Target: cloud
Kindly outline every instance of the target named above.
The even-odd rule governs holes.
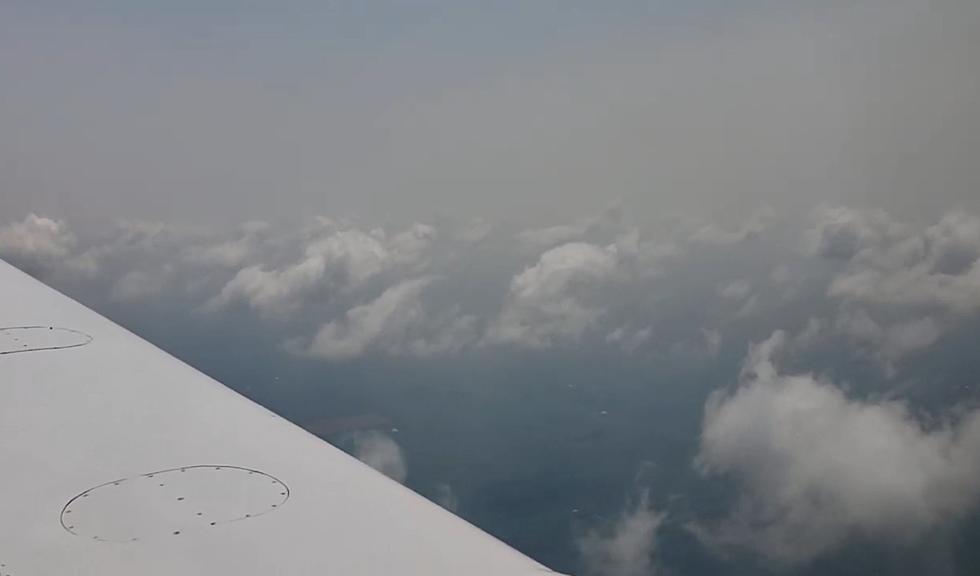
[[[980,219],[962,212],[948,213],[938,224],[927,228],[923,235],[923,242],[926,247],[931,273],[952,276],[963,275],[971,270],[980,258]]]
[[[488,324],[483,344],[503,344],[532,349],[541,349],[579,343],[588,338],[600,339],[631,354],[650,343],[654,331],[649,307],[641,304],[649,290],[648,282],[658,273],[661,264],[682,254],[677,246],[668,240],[641,239],[640,229],[629,221],[623,202],[617,202],[596,215],[572,223],[522,231],[516,238],[521,248],[535,250],[539,255],[536,261],[512,277],[506,298],[497,317]]]
[[[879,365],[887,378],[895,377],[901,364],[917,352],[930,348],[940,340],[947,327],[930,315],[895,319],[879,320],[864,308],[844,305],[838,311],[836,317],[830,319],[810,317],[804,327],[787,341],[782,348],[798,353],[842,338],[846,339],[858,356],[869,358]]]
[[[848,249],[840,248],[831,252],[849,259],[848,269],[833,281],[828,291],[830,296],[854,302],[905,307],[930,307],[958,315],[971,314],[980,310],[980,221],[972,215],[955,212],[946,215],[941,221],[919,232],[889,221],[879,215],[874,226],[867,225],[859,235],[863,240]],[[849,220],[867,221],[868,217],[858,215],[852,211],[843,211]]]
[[[312,356],[332,360],[340,360],[358,357],[374,347],[392,354],[410,354],[422,356],[458,350],[474,340],[474,317],[457,315],[453,309],[441,315],[429,314],[422,301],[422,292],[434,281],[434,277],[422,277],[404,281],[389,288],[371,302],[351,308],[342,319],[334,320],[322,325],[305,352]]]
[[[942,333],[942,327],[933,317],[929,316],[891,323],[883,325],[876,321],[864,309],[852,310],[845,309],[838,316],[835,323],[837,332],[850,338],[862,346],[871,350],[872,355],[878,360],[889,376],[895,376],[897,363],[911,353],[928,348],[938,341]]]
[[[45,270],[71,282],[100,283],[108,299],[132,303],[178,295],[190,305],[216,314],[237,304],[255,312],[262,321],[283,332],[281,339],[292,351],[328,360],[350,359],[373,353],[418,356],[459,353],[478,344],[540,349],[602,341],[628,353],[655,348],[654,333],[675,358],[713,358],[718,347],[703,338],[671,334],[669,308],[684,275],[702,275],[722,299],[714,317],[694,319],[695,326],[716,325],[723,319],[751,318],[764,323],[772,290],[817,295],[818,286],[806,282],[829,282],[825,294],[837,311],[815,308],[810,315],[826,319],[815,337],[848,337],[859,355],[873,360],[892,376],[910,355],[932,346],[979,307],[980,220],[955,211],[932,225],[918,227],[893,221],[887,214],[841,208],[823,209],[807,233],[812,253],[826,259],[830,276],[794,272],[800,254],[784,250],[785,261],[766,264],[771,277],[756,281],[737,265],[730,271],[691,268],[706,249],[694,242],[679,253],[672,244],[641,240],[640,229],[626,222],[624,206],[617,206],[572,225],[580,239],[544,249],[524,269],[517,267],[530,245],[527,234],[495,234],[493,243],[473,243],[453,221],[441,220],[439,229],[425,224],[377,228],[322,217],[304,228],[279,228],[251,221],[228,230],[197,230],[153,222],[123,221],[93,237],[77,240],[66,223],[35,215],[3,229],[4,246],[32,246],[34,252],[47,255]],[[761,210],[740,228],[756,230],[773,215]],[[24,242],[26,230],[47,241]],[[477,276],[470,264],[481,258],[482,263]],[[484,220],[480,229],[494,228]]]
[[[425,266],[425,253],[435,236],[435,229],[419,223],[389,238],[383,230],[363,231],[353,227],[338,227],[331,222],[325,221],[326,232],[319,232],[304,245],[302,257],[280,267],[267,267],[257,264],[242,268],[209,303],[210,308],[217,309],[235,302],[243,302],[266,316],[284,316],[296,312],[312,302],[323,301],[338,293],[350,292],[383,273],[399,269],[415,271]]]
[[[688,238],[692,243],[720,247],[737,245],[757,237],[766,230],[776,213],[770,208],[766,207],[750,215],[748,220],[733,229],[724,228],[713,222],[700,227]]]
[[[816,224],[807,233],[811,253],[843,264],[843,268],[833,277],[826,294],[840,304],[834,326],[836,332],[852,339],[877,360],[889,375],[894,375],[899,362],[909,354],[933,346],[947,331],[980,312],[980,219],[961,212],[950,212],[935,224],[920,228],[895,221],[882,211],[869,212],[839,207],[823,209],[818,215]]]
[[[456,513],[459,506],[459,501],[454,491],[450,485],[444,483],[436,485],[434,500],[439,506],[451,512]]]
[[[403,483],[407,476],[407,465],[401,449],[397,443],[390,437],[380,432],[374,431],[359,431],[351,434],[351,439],[354,456],[364,463],[399,483]]]
[[[576,241],[584,241],[605,242],[630,231],[630,227],[626,225],[626,217],[622,203],[618,201],[609,206],[599,213],[571,224],[563,224],[540,228],[533,228],[519,233],[517,239],[522,245],[535,250],[542,250]]]
[[[980,414],[972,411],[953,421],[927,427],[912,415],[905,403],[851,399],[835,385],[809,374],[782,375],[772,358],[787,343],[784,333],[777,331],[767,340],[751,349],[736,391],[713,393],[706,405],[697,465],[703,474],[728,476],[737,483],[741,494],[728,519],[703,531],[706,540],[718,546],[746,546],[777,562],[799,563],[830,551],[857,535],[907,544],[963,516],[976,504],[980,495]]]
[[[863,251],[877,245],[896,232],[896,226],[887,215],[881,212],[866,213],[845,207],[825,207],[818,212],[816,225],[807,232],[808,246],[812,254],[830,259],[850,260]]]
[[[716,358],[721,348],[723,341],[723,335],[721,331],[717,329],[712,329],[702,328],[698,333],[697,337],[693,339],[686,339],[674,342],[669,349],[670,355],[676,358],[684,359],[688,361],[699,362]]]
[[[195,245],[188,248],[184,253],[184,257],[188,262],[205,266],[214,266],[232,269],[241,267],[254,260],[262,242],[269,231],[269,225],[263,222],[253,221],[244,223],[239,226],[241,233],[239,237],[203,246]]]
[[[629,326],[620,326],[605,336],[606,342],[619,345],[627,352],[631,353],[635,352],[649,343],[653,334],[651,326],[645,326],[641,328],[636,328]]]
[[[42,265],[61,280],[88,282],[99,289],[102,297],[115,302],[135,303],[175,296],[201,302],[203,308],[216,315],[237,301],[256,311],[261,318],[288,332],[318,325],[316,335],[284,334],[283,339],[289,349],[322,359],[350,359],[372,351],[391,354],[423,356],[456,352],[478,340],[481,327],[475,316],[460,313],[458,305],[427,306],[423,293],[438,277],[424,272],[430,267],[437,234],[435,227],[417,223],[392,233],[380,228],[368,230],[320,217],[314,225],[296,230],[276,230],[262,222],[246,222],[229,231],[182,229],[159,222],[123,221],[97,235],[79,250],[72,250],[79,244],[64,222],[32,214],[23,220],[0,229],[0,248],[7,257],[18,257],[22,266]]]
[[[456,351],[476,340],[479,326],[474,316],[460,314],[456,306],[425,307],[421,293],[436,277],[418,274],[428,267],[437,230],[419,223],[391,234],[383,229],[366,230],[320,217],[314,225],[296,230],[277,230],[262,222],[246,222],[229,231],[184,229],[159,222],[121,221],[94,237],[79,250],[71,250],[79,244],[64,222],[33,215],[4,229],[2,238],[8,253],[31,257],[60,280],[89,282],[107,300],[132,304],[177,296],[216,315],[237,301],[258,312],[260,319],[288,332],[320,327],[314,338],[295,333],[282,335],[290,349],[326,359],[353,358],[369,351],[422,356]]]
[[[0,228],[0,256],[28,264],[40,264],[66,258],[70,253],[75,243],[75,238],[64,221],[56,220],[31,213],[21,221],[10,223]]]
[[[717,291],[720,296],[728,300],[743,301],[752,293],[752,286],[748,281],[742,280],[736,280],[729,283],[723,284],[718,286]]]
[[[628,504],[619,516],[610,525],[590,531],[577,540],[577,544],[588,574],[598,576],[651,576],[659,572],[655,562],[655,555],[657,547],[657,534],[665,519],[665,515],[654,510],[650,505],[648,492],[644,492],[636,501]]]
[[[487,238],[494,230],[494,224],[483,218],[474,218],[467,222],[455,225],[454,236],[459,239],[462,243],[467,245],[478,244]]]
[[[573,242],[545,251],[533,266],[527,268],[512,279],[504,308],[489,334],[490,342],[507,343],[533,348],[547,347],[560,342],[577,340],[601,318],[604,309],[601,305],[589,300],[589,295],[618,274],[621,251],[616,245],[602,247],[586,243]]]
[[[194,252],[209,241],[208,235],[164,223],[138,220],[119,220],[100,233],[97,238],[84,249],[72,255],[67,262],[67,269],[93,279],[96,275],[109,276],[115,286],[110,289],[125,299],[138,299],[140,295],[155,296],[159,290],[127,289],[125,284],[135,287],[139,284],[145,286],[162,282],[162,277],[174,272],[176,265],[176,255],[182,252]],[[130,280],[123,279],[127,274],[133,274]]]
[[[588,224],[579,225],[571,224],[567,224],[527,230],[522,232],[518,235],[519,241],[531,248],[539,249],[552,247],[574,241],[579,239],[584,235],[588,228]]]
[[[116,301],[127,301],[132,302],[142,300],[147,298],[160,296],[164,291],[173,274],[173,267],[168,265],[155,270],[148,270],[138,269],[129,271],[115,281],[110,290],[110,298]]]
[[[283,332],[281,340],[289,351],[327,360],[353,359],[371,353],[418,356],[458,353],[476,345],[504,345],[535,349],[574,344],[590,337],[630,353],[652,346],[656,310],[650,306],[650,279],[660,271],[661,264],[681,256],[672,244],[641,241],[639,229],[624,223],[623,207],[618,205],[572,226],[591,241],[572,241],[543,250],[534,262],[515,272],[513,262],[526,256],[527,237],[496,235],[492,247],[474,242],[459,225],[444,219],[439,228],[417,223],[400,229],[376,228],[320,217],[311,225],[298,228],[277,228],[261,222],[246,222],[228,230],[183,228],[158,222],[122,221],[66,251],[52,268],[62,271],[60,278],[99,286],[103,296],[116,302],[136,303],[177,296],[186,304],[215,316],[237,305],[255,312],[261,322]],[[482,286],[507,286],[504,293],[469,288],[473,257],[493,257],[507,266],[491,265],[480,281]],[[739,304],[739,310],[755,308],[751,300]],[[65,236],[70,236],[65,223],[56,223]],[[483,220],[478,228],[489,230],[494,226]]]
[[[83,250],[79,248],[79,241],[66,222],[30,213],[23,221],[0,228],[0,254],[27,268],[43,267],[47,272],[56,272],[75,277],[94,278],[110,259],[131,259],[127,266],[147,265],[146,256],[189,243],[189,239],[164,224],[139,221],[119,221],[96,243]],[[144,289],[152,283],[157,284],[162,274],[158,266],[147,270],[132,270],[129,278],[120,277],[113,280],[116,285],[111,291],[122,300],[141,293],[152,295],[159,291]],[[150,267],[160,263],[155,261]]]
[[[306,246],[300,259],[278,269],[267,269],[260,265],[251,265],[239,271],[212,302],[213,306],[222,306],[235,301],[244,301],[253,308],[267,315],[282,315],[296,310],[307,300],[334,289],[339,290],[355,286],[381,271],[388,258],[387,252],[378,237],[355,230],[341,230]]]

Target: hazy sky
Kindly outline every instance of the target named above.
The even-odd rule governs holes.
[[[980,5],[970,0],[861,2],[679,2],[315,2],[301,3],[175,2],[150,6],[119,2],[5,2],[0,9],[0,213],[14,217],[34,210],[87,223],[120,217],[200,222],[289,219],[307,213],[350,214],[376,220],[449,214],[466,217],[557,219],[583,216],[621,197],[640,214],[751,212],[759,202],[796,207],[825,202],[889,208],[905,215],[935,214],[941,206],[978,206],[980,75]]]

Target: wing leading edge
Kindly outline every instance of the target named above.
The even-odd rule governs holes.
[[[347,455],[165,353],[94,312],[0,261],[0,528],[0,576],[43,575],[225,575],[462,576],[540,575],[553,572]]]

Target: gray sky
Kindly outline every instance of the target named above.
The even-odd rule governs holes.
[[[9,2],[0,7],[0,68],[5,83],[0,105],[0,214],[11,220],[32,211],[73,219],[77,227],[123,217],[202,223],[290,219],[311,213],[352,214],[375,220],[447,213],[463,217],[565,219],[591,213],[619,197],[641,214],[750,212],[760,203],[805,208],[821,203],[882,207],[911,216],[980,205],[977,135],[980,131],[980,6],[968,0],[863,2],[747,2],[735,8],[708,1],[592,5],[578,2],[505,3],[488,6],[440,3],[289,3],[272,10],[229,3],[168,3],[165,7]]]

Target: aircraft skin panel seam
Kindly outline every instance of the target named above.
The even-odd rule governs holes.
[[[246,520],[256,519],[281,509],[288,501],[291,495],[291,490],[285,482],[273,475],[258,469],[235,465],[221,464],[197,464],[177,467],[129,476],[106,482],[92,487],[72,497],[64,506],[61,511],[59,520],[63,529],[74,536],[82,536],[77,526],[76,516],[69,520],[70,513],[74,511],[74,505],[90,495],[103,488],[121,485],[142,479],[158,479],[172,473],[183,473],[189,471],[212,470],[218,471],[225,470],[232,470],[262,477],[271,480],[279,497],[269,508],[258,512],[250,512],[237,515],[233,517],[212,521],[210,517],[203,519],[207,526],[223,525]],[[97,535],[91,539],[101,542],[122,543],[138,541],[139,537],[129,537],[122,539],[104,538]],[[199,511],[196,516],[204,516]],[[179,500],[185,500],[181,496]]]
[[[15,331],[27,331],[31,330],[48,331],[55,330],[72,334],[79,337],[79,341],[61,345],[38,346],[36,347],[25,344],[22,349],[14,349],[6,350],[0,349],[0,356],[4,355],[24,353],[63,350],[85,346],[91,343],[94,339],[91,335],[79,330],[55,326],[29,325],[25,326],[10,326],[0,327],[0,334]]]

